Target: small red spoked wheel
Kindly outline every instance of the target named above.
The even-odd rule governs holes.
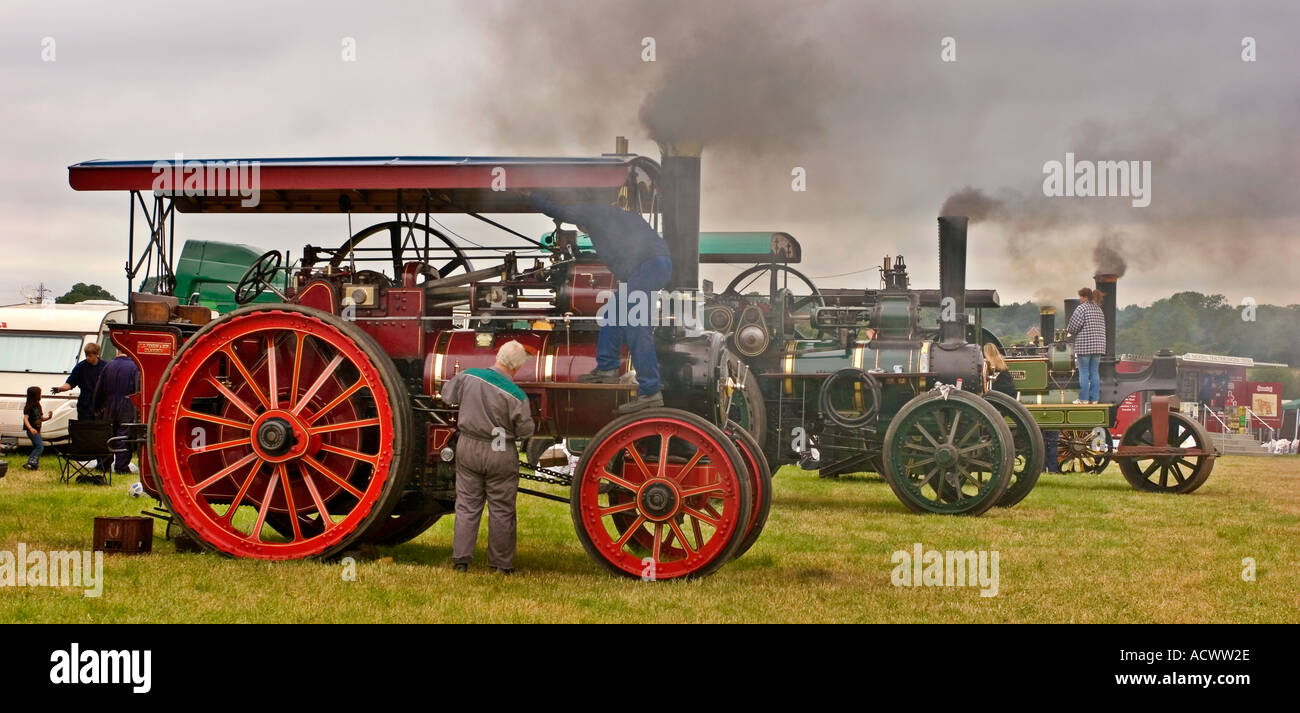
[[[391,360],[369,336],[356,327],[320,310],[288,304],[240,308],[202,327],[178,352],[157,388],[150,417],[149,448],[156,480],[166,505],[195,540],[227,555],[264,559],[294,559],[335,554],[350,545],[376,521],[389,515],[409,475],[410,410],[406,390]]]
[[[571,513],[580,542],[593,558],[615,574],[657,580],[710,575],[734,556],[749,525],[753,508],[749,473],[743,457],[730,438],[707,420],[685,411],[663,408],[643,411],[614,420],[592,439],[577,466],[571,488]]]
[[[773,494],[771,470],[756,437],[736,423],[729,421],[724,431],[733,441],[744,459],[750,478],[750,484],[753,494],[751,511],[746,531],[732,559],[739,558],[754,545],[762,531],[770,514]]]

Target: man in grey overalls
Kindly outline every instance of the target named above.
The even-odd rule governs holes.
[[[459,405],[457,427],[459,435],[456,450],[456,511],[453,546],[453,562],[456,570],[465,571],[473,557],[483,507],[486,500],[489,513],[488,563],[495,571],[512,574],[516,542],[516,499],[519,476],[518,451],[514,441],[530,438],[535,430],[527,397],[511,379],[529,358],[523,346],[513,339],[499,349],[494,366],[489,369],[469,368],[447,381],[440,394],[445,403]]]

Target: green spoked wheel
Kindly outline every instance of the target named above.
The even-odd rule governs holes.
[[[1208,433],[1196,422],[1180,413],[1172,412],[1168,414],[1168,445],[1177,448],[1204,451],[1205,455],[1120,456],[1116,459],[1125,478],[1134,488],[1143,491],[1182,494],[1190,493],[1199,488],[1208,479],[1217,455],[1210,446]],[[1151,413],[1133,422],[1125,431],[1121,440],[1121,446],[1142,446],[1163,445],[1154,443]]]
[[[981,514],[998,502],[1010,482],[1015,462],[1014,439],[1004,418],[992,405],[979,396],[962,391],[952,390],[945,395],[934,391],[916,397],[903,406],[893,418],[885,435],[883,458],[884,475],[892,490],[907,507],[917,512],[975,515]]]
[[[991,391],[984,396],[1004,418],[1012,434],[1015,451],[1015,464],[1012,471],[1011,481],[996,505],[1000,507],[1011,507],[1023,500],[1035,486],[1044,467],[1046,458],[1045,444],[1042,433],[1032,415],[1025,406],[1015,399],[1001,392]]]
[[[728,368],[728,381],[725,387],[730,398],[727,419],[737,424],[751,435],[762,450],[767,438],[766,407],[757,376],[737,357],[729,352],[726,356]]]

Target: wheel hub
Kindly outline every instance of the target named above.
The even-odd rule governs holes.
[[[269,418],[260,425],[256,434],[259,446],[267,453],[271,455],[282,455],[289,450],[293,443],[293,434],[291,425],[285,420],[280,418]]]
[[[677,509],[678,497],[676,490],[670,482],[663,480],[652,480],[643,487],[638,495],[638,506],[642,513],[649,519],[653,521],[663,521],[674,515]]]
[[[956,463],[958,459],[957,449],[951,445],[943,445],[936,450],[935,455],[935,462],[942,467],[949,467]]]
[[[275,463],[284,462],[300,457],[307,451],[310,439],[308,430],[297,418],[287,411],[277,410],[262,414],[254,424],[252,429],[254,449],[260,457],[269,462]]]

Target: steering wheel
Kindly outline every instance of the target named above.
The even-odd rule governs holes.
[[[242,306],[251,302],[259,296],[269,287],[274,290],[272,281],[281,267],[282,255],[276,251],[268,251],[259,257],[242,276],[235,289],[235,302]]]

